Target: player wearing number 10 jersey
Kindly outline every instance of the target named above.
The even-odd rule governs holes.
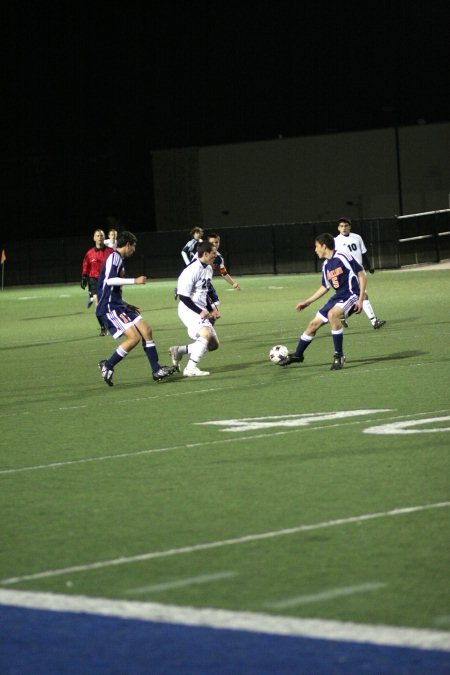
[[[339,235],[335,237],[335,246],[337,251],[343,251],[349,254],[358,261],[361,266],[368,270],[370,274],[374,274],[374,268],[368,256],[366,247],[361,236],[355,233],[351,232],[351,221],[346,218],[341,218],[338,222]],[[363,304],[363,309],[370,321],[374,329],[378,329],[385,325],[386,321],[377,318],[366,292]]]

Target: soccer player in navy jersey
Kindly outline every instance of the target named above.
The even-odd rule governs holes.
[[[225,262],[223,257],[219,250],[220,244],[220,236],[214,232],[207,235],[206,240],[213,244],[217,248],[216,256],[212,264],[213,274],[217,269],[226,282],[231,285],[233,289],[240,291],[240,285],[232,279],[225,265]],[[209,297],[211,302],[218,306],[220,302],[217,292],[211,282],[209,292]]]
[[[182,249],[181,253],[185,266],[188,266],[197,253],[198,246],[202,243],[203,239],[204,230],[200,227],[194,227],[190,232],[190,237],[191,237]],[[178,293],[176,287],[174,290],[174,296],[175,302],[178,298]]]
[[[318,290],[305,300],[299,302],[296,306],[296,311],[302,311],[325,294],[332,288],[335,292],[325,305],[318,311],[301,336],[295,351],[279,361],[279,365],[287,366],[293,363],[301,363],[304,359],[303,354],[314,338],[318,330],[326,323],[330,324],[331,331],[334,347],[334,354],[331,370],[339,370],[343,368],[345,360],[343,349],[343,320],[351,314],[361,312],[365,296],[366,276],[363,267],[350,255],[336,252],[334,238],[330,233],[324,233],[315,238],[315,253],[319,258],[324,260],[322,267],[322,284]]]
[[[205,231],[200,227],[194,227],[190,232],[191,239],[186,243],[181,252],[181,255],[186,266],[190,263],[197,251],[199,244],[203,242],[202,238]]]
[[[147,277],[125,278],[123,261],[134,254],[137,242],[136,236],[130,232],[124,231],[118,235],[117,248],[107,259],[101,271],[98,286],[100,295],[96,313],[115,339],[125,336],[124,340],[109,359],[102,360],[98,365],[106,385],[113,386],[112,378],[115,366],[123,360],[134,347],[141,341],[146,355],[150,364],[154,381],[160,381],[178,370],[173,366],[163,366],[159,364],[156,346],[152,336],[152,329],[139,313],[139,308],[125,302],[122,297],[122,286],[134,284],[141,285],[147,283]]]

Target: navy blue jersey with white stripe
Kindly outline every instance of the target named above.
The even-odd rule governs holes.
[[[128,306],[122,299],[122,286],[118,285],[107,285],[107,280],[123,276],[123,272],[124,268],[122,256],[115,250],[107,259],[101,270],[98,282],[98,293],[99,299],[96,313],[99,317],[114,309],[119,310]]]
[[[346,300],[350,295],[360,295],[360,287],[358,273],[363,269],[356,259],[345,253],[334,251],[333,256],[323,262],[322,269],[322,284],[328,289],[332,288],[335,292],[335,297]]]

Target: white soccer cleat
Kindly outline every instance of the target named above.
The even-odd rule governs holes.
[[[190,368],[186,367],[183,372],[183,376],[186,377],[197,377],[210,375],[211,374],[207,371],[203,371],[201,370],[197,367],[192,367]]]
[[[183,355],[179,353],[178,346],[173,346],[169,348],[169,354],[170,354],[173,366],[175,366],[179,373],[180,369],[179,365],[182,359]]]

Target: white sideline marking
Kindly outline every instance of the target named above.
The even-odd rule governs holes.
[[[450,651],[450,636],[448,632],[425,629],[417,629],[378,625],[368,625],[328,620],[310,619],[301,619],[250,612],[237,612],[219,609],[183,607],[146,602],[109,600],[109,599],[35,592],[0,590],[0,604],[41,610],[78,613],[181,625],[206,627],[230,630],[240,630],[268,634],[335,640],[390,646],[409,647],[433,650]]]
[[[1,580],[0,584],[7,585],[18,583],[25,581],[45,578],[99,569],[107,567],[132,563],[202,551],[284,536],[331,527],[372,520],[384,517],[401,515],[450,506],[450,502],[435,503],[394,509],[390,511],[366,514],[311,524],[301,525],[296,527],[261,533],[245,535],[240,537],[160,551],[149,552],[128,557],[124,557],[40,572]]]
[[[112,455],[105,455],[97,457],[86,458],[61,462],[55,462],[47,464],[15,468],[5,469],[0,469],[0,475],[5,474],[18,473],[45,469],[50,468],[56,468],[80,464],[96,462],[114,459],[121,459],[129,457],[180,450],[199,448],[207,446],[231,443],[235,443],[239,441],[248,441],[267,437],[267,434],[260,434],[256,435],[238,438],[214,440],[203,442],[184,444],[160,448],[150,449]],[[270,436],[284,435],[292,432],[291,430],[286,432],[278,432]]]
[[[304,595],[274,602],[266,604],[267,606],[276,609],[281,609],[298,606],[299,605],[327,601],[333,599],[350,595],[357,593],[377,590],[387,585],[386,583],[378,582],[369,582],[367,583],[351,586],[332,589],[314,594]]]
[[[237,572],[228,571],[206,575],[201,575],[194,577],[168,582],[129,589],[125,592],[132,594],[137,594],[149,592],[153,593],[164,592],[164,591],[186,587],[193,585],[208,583],[237,576]]]

